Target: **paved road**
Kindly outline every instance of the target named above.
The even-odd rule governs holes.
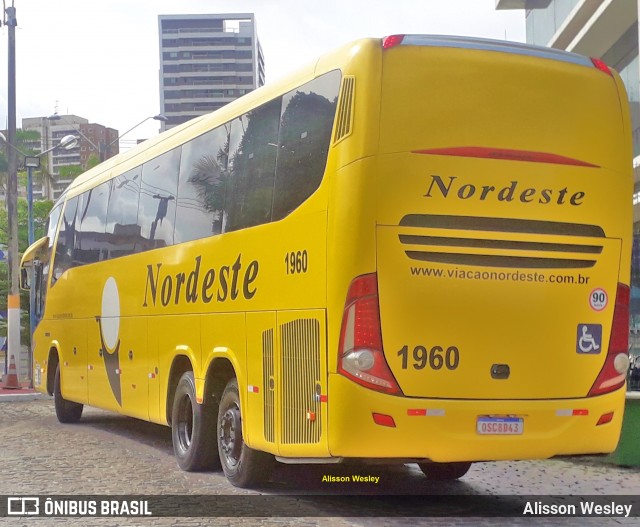
[[[144,518],[134,519],[112,518],[88,519],[50,518],[4,519],[5,525],[88,525],[111,526],[130,525],[179,526],[222,525],[226,526],[267,525],[335,526],[414,525],[573,525],[581,527],[607,525],[640,525],[640,519],[468,518],[390,518],[352,517],[376,507],[386,516],[402,515],[422,499],[433,505],[434,495],[462,496],[456,503],[443,505],[444,509],[467,510],[481,499],[486,509],[488,501],[482,496],[571,494],[576,495],[640,495],[640,470],[611,467],[585,460],[483,463],[475,465],[461,481],[446,484],[427,481],[416,466],[410,465],[399,467],[279,466],[271,483],[257,492],[233,488],[220,473],[185,473],[178,468],[173,456],[170,429],[86,407],[80,424],[62,425],[57,422],[51,398],[19,402],[0,402],[0,431],[2,438],[0,477],[0,495],[234,495],[247,497],[239,499],[243,508],[262,515],[266,500],[288,508],[288,513],[299,517],[258,518],[244,517],[207,518]],[[379,477],[379,483],[345,484],[322,481],[324,476],[346,476],[354,473]],[[335,517],[318,517],[318,512],[329,505]],[[364,494],[365,498],[341,499],[344,493]]]

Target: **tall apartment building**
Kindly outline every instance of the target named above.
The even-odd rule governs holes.
[[[168,120],[162,124],[162,130],[168,129],[196,117],[213,111],[264,84],[264,60],[257,33],[254,15],[245,13],[229,14],[177,15],[159,15],[160,83],[160,94],[161,112]]]
[[[31,145],[34,151],[44,151],[59,143],[64,136],[71,135],[78,137],[78,145],[71,150],[56,149],[48,153],[46,157],[46,165],[51,178],[44,178],[40,181],[34,181],[33,195],[35,199],[56,199],[64,190],[73,179],[61,176],[60,167],[78,166],[85,170],[92,155],[99,162],[115,155],[119,152],[118,137],[118,131],[96,123],[91,123],[85,118],[74,115],[56,115],[55,118],[49,117],[42,117],[26,118],[22,120],[22,130],[36,130],[41,135],[38,144]]]

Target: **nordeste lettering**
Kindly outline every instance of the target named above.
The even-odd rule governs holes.
[[[507,202],[536,203],[545,205],[550,204],[578,206],[582,205],[586,194],[584,191],[570,191],[567,187],[557,189],[528,187],[524,188],[517,180],[510,181],[508,185],[500,187],[493,185],[477,185],[469,183],[459,184],[457,175],[444,178],[438,175],[431,175],[427,193],[423,196],[429,198],[440,196],[446,199],[451,194],[462,200],[477,199],[481,201],[494,200],[501,202]]]
[[[250,300],[255,296],[257,289],[254,283],[259,273],[259,264],[257,260],[253,260],[245,267],[242,261],[242,255],[240,253],[231,265],[222,265],[217,269],[213,267],[203,270],[202,256],[196,256],[191,270],[187,272],[167,273],[162,263],[148,264],[147,269],[143,303],[142,307],[177,305],[181,303],[191,304],[200,301],[206,304],[212,302],[215,298],[216,302],[234,301],[241,295],[245,300]]]

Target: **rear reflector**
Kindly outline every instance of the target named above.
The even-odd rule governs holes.
[[[556,415],[559,416],[586,416],[590,415],[588,409],[560,409],[556,411]]]
[[[391,35],[383,38],[382,41],[382,45],[383,49],[388,49],[396,46],[401,44],[405,36],[406,35]]]
[[[415,150],[411,153],[438,155],[494,159],[518,161],[544,163],[599,168],[598,166],[587,162],[567,157],[549,153],[531,151],[508,149],[470,146],[468,147],[453,147],[430,149]]]
[[[372,416],[375,423],[382,426],[391,427],[396,427],[395,421],[394,421],[393,417],[388,415],[376,413],[372,413]]]
[[[613,420],[614,412],[608,412],[610,413],[603,414],[598,421],[596,426],[598,426],[609,423]]]
[[[443,409],[407,409],[407,416],[445,416],[445,410]]]

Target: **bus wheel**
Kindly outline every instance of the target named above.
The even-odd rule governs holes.
[[[242,423],[239,394],[237,380],[233,378],[226,386],[221,399],[218,416],[218,449],[223,470],[228,480],[235,486],[243,488],[250,488],[267,481],[271,474],[275,461],[273,456],[264,452],[251,449],[244,443],[242,433]]]
[[[198,471],[219,468],[215,432],[215,410],[210,399],[201,404],[197,403],[194,377],[193,372],[189,371],[182,375],[176,388],[172,411],[172,439],[175,456],[180,469],[187,471]]]
[[[57,364],[54,381],[54,404],[57,417],[60,423],[74,423],[80,420],[83,410],[83,404],[65,400],[62,395],[61,390],[61,381],[60,364]]]
[[[471,466],[471,462],[453,462],[449,463],[418,463],[418,466],[429,480],[437,480],[441,481],[446,480],[452,480],[459,479],[467,473]]]

